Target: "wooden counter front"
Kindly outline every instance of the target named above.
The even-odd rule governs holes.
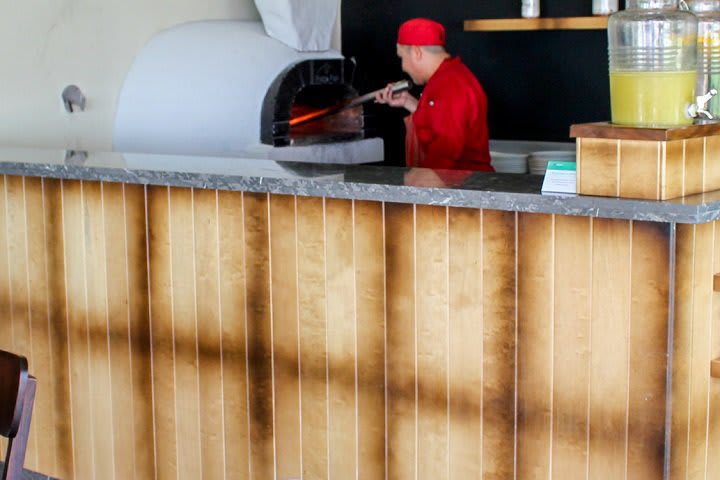
[[[686,225],[541,214],[84,181],[3,176],[0,185],[0,293],[5,319],[0,324],[0,348],[27,353],[39,387],[26,467],[61,478],[314,479],[444,479],[720,479],[720,380],[710,378],[710,362],[720,356],[720,300],[713,291],[713,276],[720,271],[720,224]]]

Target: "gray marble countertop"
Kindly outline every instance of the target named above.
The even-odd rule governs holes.
[[[465,179],[452,179],[452,172],[440,172],[447,183],[443,186],[434,186],[421,180],[409,181],[407,168],[364,165],[339,165],[285,162],[237,158],[107,153],[69,154],[63,150],[0,148],[0,173],[12,175],[214,189],[406,203],[476,208],[677,223],[706,223],[720,218],[720,191],[665,201],[649,201],[586,196],[541,194],[542,176],[475,172]]]

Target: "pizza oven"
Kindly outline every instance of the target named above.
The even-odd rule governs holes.
[[[284,160],[342,163],[378,162],[382,160],[382,140],[377,138],[372,119],[360,105],[335,111],[338,106],[359,95],[353,85],[356,69],[355,63],[332,50],[304,52],[293,49],[266,34],[261,22],[245,21],[209,21],[181,25],[156,35],[138,54],[126,77],[119,97],[113,133],[113,150],[127,152],[261,158]],[[322,111],[333,112],[310,121],[302,120],[308,115],[315,117]]]

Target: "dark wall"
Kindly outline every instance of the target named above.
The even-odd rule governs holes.
[[[463,32],[463,21],[468,19],[520,17],[520,0],[479,0],[471,2],[464,0],[343,0],[342,5],[342,42],[344,56],[356,58],[358,68],[357,85],[361,93],[379,88],[389,82],[405,78],[395,51],[396,35],[399,24],[412,17],[428,17],[443,23],[447,31],[448,50],[453,54],[459,55],[480,80],[488,96],[490,137],[498,139],[523,139],[569,141],[569,126],[574,123],[609,120],[610,115],[607,55],[607,34],[605,30],[563,31]],[[403,112],[385,106],[369,105],[369,109],[381,131],[386,143],[386,158],[389,164],[402,163],[404,130],[402,123]],[[541,0],[541,17],[591,16],[591,0]]]

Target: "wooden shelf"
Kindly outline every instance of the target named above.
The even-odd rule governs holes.
[[[617,140],[637,140],[658,141],[662,142],[714,136],[720,135],[720,123],[715,123],[670,127],[636,127],[617,125],[606,121],[571,125],[570,132],[570,138],[595,138]],[[720,274],[714,284],[720,289]]]
[[[589,17],[565,17],[543,18],[518,18],[496,19],[486,19],[464,20],[464,31],[511,31],[534,30],[582,30],[603,29],[607,28],[608,20],[608,16],[593,16]]]

